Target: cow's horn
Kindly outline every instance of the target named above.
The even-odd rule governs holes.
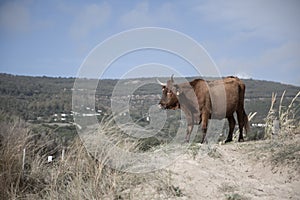
[[[174,75],[175,74],[172,74],[171,79],[172,82],[174,82],[174,77],[173,79]]]
[[[156,78],[157,83],[161,85],[162,86],[166,86],[166,84],[161,82],[161,81],[158,80],[158,78]]]

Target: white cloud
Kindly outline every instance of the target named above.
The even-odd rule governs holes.
[[[179,21],[178,20],[174,11],[174,6],[170,3],[164,3],[158,6],[157,5],[152,7],[150,5],[147,1],[144,1],[137,3],[134,8],[130,10],[126,13],[120,17],[120,23],[127,28],[146,26],[161,26],[164,24],[175,24]]]
[[[252,77],[250,75],[245,72],[239,72],[236,74],[234,75],[242,79],[249,79]]]
[[[70,30],[71,36],[76,39],[80,39],[85,37],[92,31],[99,28],[107,22],[111,13],[111,9],[109,5],[105,3],[104,3],[100,5],[96,4],[92,4],[84,6],[81,11],[77,14],[73,23]]]
[[[277,0],[263,0],[265,1],[257,0],[248,1],[232,0],[226,1],[207,1],[196,8],[207,21],[216,22],[224,22],[226,28],[235,31],[242,32],[251,36],[257,36],[269,39],[286,39],[290,37],[299,39],[299,34],[300,28],[299,24],[300,14],[299,10],[300,2],[296,0],[285,1]]]
[[[8,2],[6,3],[1,5],[0,10],[0,25],[1,29],[10,32],[25,32],[29,30],[30,30],[30,13],[26,5],[25,5],[20,2]]]
[[[195,9],[197,14],[200,15],[202,20],[212,23],[215,26],[219,26],[227,37],[222,40],[215,39],[218,43],[213,45],[218,46],[216,50],[220,54],[217,62],[222,73],[227,74],[246,74],[255,78],[268,79],[299,84],[300,62],[300,28],[299,24],[300,14],[299,10],[300,6],[300,1],[294,0],[283,1],[277,0],[262,0],[242,1],[237,0],[217,1],[206,1],[199,5]]]
[[[121,18],[121,22],[123,25],[132,26],[136,26],[144,24],[153,25],[154,23],[154,19],[150,17],[149,12],[149,6],[148,2],[141,2],[137,4],[135,8],[131,10],[123,16]]]
[[[300,45],[293,43],[283,43],[282,45],[271,48],[267,48],[262,54],[253,59],[245,57],[241,58],[223,58],[217,62],[219,68],[223,75],[227,75],[234,74],[240,77],[244,78],[248,78],[252,77],[255,78],[271,80],[300,85],[299,79],[300,67],[300,59],[299,55],[300,49]]]
[[[261,63],[267,66],[273,66],[280,65],[286,70],[288,70],[292,68],[299,68],[300,70],[300,59],[299,55],[300,49],[300,44],[289,42],[285,43],[284,43],[280,46],[273,48],[267,50],[261,57],[259,61]]]

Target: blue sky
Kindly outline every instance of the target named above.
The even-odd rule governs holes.
[[[143,1],[63,1],[59,0],[47,1],[28,0],[23,1],[0,1],[0,72],[24,75],[74,77],[85,58],[94,47],[113,35],[129,29],[153,26],[171,29],[181,32],[191,37],[205,48],[218,67],[221,75],[237,75],[241,77],[276,81],[300,86],[300,1],[294,0],[251,0],[203,1],[199,0],[181,1],[177,0],[169,1]],[[167,65],[171,65],[188,77],[198,74],[183,61],[171,55],[166,55],[157,52],[146,51],[137,53],[120,58],[107,72],[106,77],[118,78],[131,67],[151,62],[159,62]],[[139,74],[144,77],[150,74]]]

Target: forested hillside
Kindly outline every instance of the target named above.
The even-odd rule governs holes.
[[[72,102],[72,90],[75,78],[65,78],[18,76],[6,74],[0,74],[0,109],[3,114],[19,116],[26,120],[51,120],[54,114],[69,113],[71,112]],[[270,105],[270,99],[273,92],[278,93],[279,97],[286,89],[286,98],[294,97],[300,89],[300,87],[267,81],[266,81],[248,79],[244,81],[246,85],[246,103],[245,103],[247,112],[258,112],[256,119],[256,121],[260,121],[265,117]],[[97,96],[96,109],[100,109],[109,113],[110,99],[114,86],[117,82],[117,80],[107,79],[105,80],[100,80],[96,95]],[[134,94],[139,96],[139,101],[144,107],[149,94],[150,95],[161,94],[161,89],[159,85],[155,84],[148,84],[139,88]],[[137,80],[138,79],[133,79],[128,82]],[[167,79],[162,78],[162,82]],[[188,80],[192,80],[193,78],[188,78]]]

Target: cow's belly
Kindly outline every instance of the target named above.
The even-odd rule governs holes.
[[[214,113],[211,117],[211,119],[223,119],[227,117],[228,116],[224,113]]]
[[[233,115],[233,114],[237,109],[237,105],[233,103],[232,104],[227,102],[227,104],[221,103],[220,102],[213,104],[216,106],[214,107],[213,108],[211,118],[216,119],[222,119]],[[234,101],[235,102],[238,100]]]

